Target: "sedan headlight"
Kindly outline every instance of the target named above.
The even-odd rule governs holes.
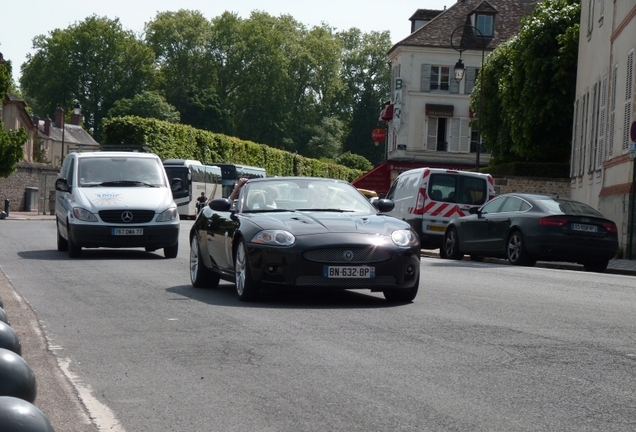
[[[263,244],[278,246],[290,246],[294,244],[295,240],[294,235],[287,231],[281,230],[263,230],[256,234],[251,240],[252,243]]]
[[[393,241],[397,246],[402,247],[411,247],[417,245],[418,241],[419,241],[416,235],[410,230],[397,230],[392,232],[391,237]]]
[[[157,222],[165,222],[172,221],[178,218],[178,212],[176,207],[171,207],[166,210],[160,214],[157,218]]]
[[[91,222],[97,222],[98,220],[96,216],[91,212],[81,207],[74,207],[73,210],[73,214],[75,218],[82,221]]]

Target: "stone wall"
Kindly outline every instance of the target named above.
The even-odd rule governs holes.
[[[571,182],[569,178],[563,179],[554,179],[533,177],[499,176],[493,176],[496,193],[501,194],[513,192],[526,193],[533,193],[549,195],[557,195],[562,198],[570,198],[570,186]]]
[[[49,208],[48,201],[51,191],[55,191],[55,180],[59,171],[59,167],[53,165],[38,163],[21,162],[17,166],[17,171],[7,178],[0,178],[0,211],[4,211],[6,206],[6,200],[9,200],[10,211],[25,211],[26,207],[31,207],[29,211],[35,211],[45,214],[49,213]],[[36,203],[29,202],[27,206],[26,195],[29,187],[29,194]]]

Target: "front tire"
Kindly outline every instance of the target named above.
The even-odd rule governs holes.
[[[532,259],[525,248],[525,241],[521,232],[516,230],[510,234],[506,243],[506,255],[510,264],[524,266],[533,266],[536,264],[536,260]]]
[[[72,233],[71,229],[70,224],[67,223],[67,232],[68,240],[67,238],[68,250],[68,254],[70,258],[77,258],[81,257],[82,250],[81,246],[78,246],[74,241],[72,237]]]
[[[56,222],[57,240],[57,250],[63,252],[69,251],[68,250],[68,244],[67,240],[62,237],[59,230],[59,222]]]
[[[164,254],[165,258],[169,259],[176,258],[178,254],[178,244],[177,242],[174,246],[164,247]]]
[[[251,275],[245,242],[241,239],[238,243],[235,260],[235,280],[237,295],[240,301],[252,301],[258,296],[259,290],[258,286],[253,280]]]
[[[451,226],[447,231],[444,237],[444,242],[443,246],[446,256],[450,259],[456,260],[460,260],[464,257],[459,248],[459,238],[457,230]]]
[[[383,293],[386,300],[391,303],[410,303],[414,300],[417,295],[419,287],[419,274],[418,277],[414,286],[415,287],[404,289],[396,289],[384,290]]]
[[[193,236],[191,241],[190,262],[190,276],[192,285],[197,288],[209,287],[213,288],[218,286],[220,278],[218,274],[213,272],[204,265],[201,256],[201,251],[196,236]]]

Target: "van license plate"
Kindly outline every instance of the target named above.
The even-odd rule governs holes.
[[[428,230],[430,231],[441,232],[445,232],[446,227],[442,225],[428,225]]]
[[[375,278],[375,267],[363,266],[359,267],[351,266],[323,266],[323,277],[328,278]]]
[[[113,236],[139,236],[143,235],[143,229],[141,228],[113,228],[111,232]]]

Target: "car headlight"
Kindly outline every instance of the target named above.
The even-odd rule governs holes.
[[[290,246],[295,243],[295,239],[294,235],[287,231],[281,230],[263,230],[256,234],[251,240],[252,243],[272,245],[279,246]]]
[[[391,237],[393,241],[397,246],[402,247],[411,247],[417,245],[419,240],[415,234],[410,230],[397,230],[392,232]]]
[[[160,214],[157,218],[157,222],[163,222],[172,221],[178,218],[178,212],[176,207],[171,207],[166,210]]]
[[[73,210],[73,214],[75,218],[82,221],[91,222],[97,222],[98,220],[96,216],[91,212],[81,207],[74,207]]]

